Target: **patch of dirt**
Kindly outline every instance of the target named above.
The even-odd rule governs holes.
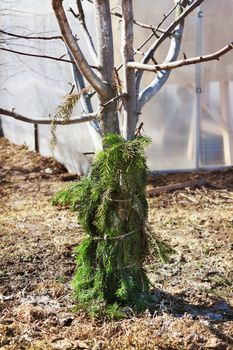
[[[162,264],[153,252],[148,260],[147,269],[154,286],[154,297],[157,304],[157,310],[153,316],[148,312],[122,321],[90,320],[81,312],[75,313],[71,290],[69,284],[75,268],[73,249],[82,239],[83,233],[78,224],[74,213],[51,207],[51,197],[65,184],[60,180],[68,177],[65,168],[53,159],[43,157],[23,147],[12,144],[4,138],[0,138],[0,222],[1,226],[0,235],[1,250],[0,265],[0,350],[38,350],[111,349],[166,350],[233,349],[233,297],[232,293],[233,247],[233,169],[201,174],[175,174],[150,178],[149,188],[203,178],[207,180],[209,187],[188,188],[167,193],[149,199],[150,219],[154,234],[174,249],[168,261]]]

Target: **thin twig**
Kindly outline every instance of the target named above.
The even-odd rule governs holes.
[[[163,43],[166,38],[170,36],[175,28],[197,7],[205,0],[197,0],[197,1],[193,3],[181,14],[179,18],[175,19],[168,27],[165,31],[165,32],[151,47],[148,51],[144,58],[142,63],[147,63],[154,54],[156,49]]]
[[[135,136],[140,136],[141,135],[141,131],[143,128],[144,123],[142,121],[137,129],[136,128]]]
[[[107,102],[103,104],[99,105],[104,108],[108,106],[110,104],[117,100],[122,99],[127,97],[127,94],[125,93],[118,95],[113,98]]]
[[[159,24],[157,26],[155,30],[157,31],[161,26],[167,19],[177,8],[180,5],[181,1],[178,1],[171,9],[167,14],[164,14],[163,18]],[[162,31],[165,32],[165,31],[166,30]]]
[[[39,58],[46,59],[54,60],[63,62],[68,63],[72,63],[72,64],[76,63],[72,60],[64,59],[60,57],[57,57],[45,55],[41,55],[28,53],[14,50],[5,48],[0,48],[0,50],[9,52],[16,53],[16,54],[26,56]],[[98,69],[98,67],[96,66],[90,65],[90,67],[94,69]]]
[[[133,22],[136,26],[137,25],[142,28],[147,29],[153,30],[157,32],[158,31],[159,33],[163,33],[165,31],[163,30],[158,28],[158,26],[156,27],[152,25],[145,24],[134,19]],[[118,17],[122,19],[122,14],[118,12],[111,11],[111,15],[116,16],[114,17]]]
[[[85,15],[82,4],[81,0],[76,0],[76,2],[78,10],[79,13],[77,15],[72,8],[69,8],[69,10],[72,14],[73,16],[79,20],[80,24],[85,36],[86,36],[87,41],[90,52],[94,59],[97,60],[97,54],[94,43],[92,39],[92,37],[88,29],[86,24]]]
[[[48,37],[40,36],[30,36],[20,35],[4,31],[5,30],[0,30],[0,33],[13,37],[18,38],[29,40],[59,40],[57,39],[63,40],[62,36],[52,36]]]
[[[141,63],[148,63],[151,58],[152,57],[153,57],[155,52],[162,43],[169,37],[170,37],[175,28],[196,8],[203,2],[206,0],[197,0],[191,4],[181,15],[181,16],[173,21],[168,27],[165,31],[154,43],[147,52],[144,57]],[[139,90],[139,88],[143,73],[143,71],[140,71],[136,73],[136,78],[137,90]]]

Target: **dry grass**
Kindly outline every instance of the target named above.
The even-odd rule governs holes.
[[[76,214],[51,207],[51,197],[63,185],[59,178],[60,174],[64,174],[64,168],[52,159],[44,158],[22,147],[11,144],[4,139],[0,139],[1,186],[0,191],[0,235],[1,245],[0,278],[1,289],[0,304],[0,349],[9,350],[42,350],[109,349],[168,350],[231,349],[233,345],[233,298],[232,294],[233,220],[233,170],[203,174],[180,174],[156,177],[153,186],[157,186],[190,180],[198,176],[207,178],[213,186],[208,188],[182,190],[149,199],[151,224],[156,235],[173,247],[174,251],[168,264],[160,264],[151,253],[147,266],[151,279],[155,285],[154,293],[158,311],[153,315],[146,312],[141,315],[134,315],[122,321],[89,320],[82,311],[75,312],[69,283],[75,267],[74,263],[73,248],[80,242],[83,234],[76,220]]]

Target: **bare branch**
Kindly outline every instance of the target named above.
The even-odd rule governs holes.
[[[93,120],[97,120],[98,112],[88,114],[80,115],[80,116],[70,120],[61,120],[37,119],[33,119],[20,114],[12,110],[12,111],[0,108],[0,113],[1,115],[8,116],[21,121],[32,124],[36,124],[49,125],[53,124],[58,125],[64,125],[79,124],[89,122]]]
[[[150,84],[139,94],[139,91],[137,91],[139,98],[138,112],[140,112],[142,108],[151,98],[157,94],[169,78],[171,71],[166,70],[159,73],[153,80],[151,84]],[[172,34],[172,38],[170,44],[167,56],[164,62],[171,62],[177,60],[180,50],[183,33],[184,27],[184,20],[180,23],[179,23]],[[179,18],[185,8],[181,5],[181,1],[174,0],[176,4],[175,4],[174,8],[176,12],[175,14],[175,18]],[[159,63],[155,62],[155,66]],[[139,88],[138,84],[136,88]],[[171,9],[170,13],[173,11]]]
[[[39,58],[46,59],[54,60],[69,63],[75,63],[74,61],[66,59],[55,57],[53,56],[41,55],[29,53],[13,50],[12,49],[2,48],[0,46],[0,50],[9,52],[16,53],[16,54],[26,56]],[[95,68],[97,68],[96,66]],[[94,66],[93,67],[94,69]]]
[[[28,36],[20,35],[4,31],[5,30],[0,30],[0,33],[5,34],[5,35],[13,37],[18,38],[29,40],[60,40],[58,39],[63,40],[62,36],[52,36],[48,37],[40,36]]]
[[[160,27],[164,22],[174,11],[180,3],[182,1],[178,1],[176,5],[174,5],[170,11],[166,14],[164,14],[163,18],[157,26],[157,27],[150,25],[143,24],[139,22],[134,20],[134,23],[142,27],[143,28],[151,29],[152,31],[152,32],[136,50],[135,48],[134,55],[138,53],[154,36],[157,38],[158,38],[157,32],[166,33],[167,30],[160,30]],[[122,64],[116,69],[119,70],[121,69],[123,65]],[[122,15],[118,13],[117,12],[117,16],[122,18]],[[137,85],[137,90],[139,89],[140,81]],[[169,37],[171,36],[171,32],[168,36]],[[89,1],[92,3],[92,0]],[[149,59],[152,59],[153,55],[152,57]]]
[[[58,61],[75,64],[76,63],[72,60],[70,60],[62,58],[62,57],[66,55],[63,55],[63,56],[59,58],[59,57],[50,56],[46,55],[41,55],[29,53],[18,51],[12,49],[2,48],[0,46],[0,50],[9,52],[16,53],[16,54],[26,56],[38,58],[47,59]],[[94,69],[98,70],[99,68],[96,66],[90,65],[91,68]]]
[[[164,31],[160,29],[159,28],[164,21],[163,22],[158,25],[160,26],[154,27],[155,26],[145,24],[138,21],[134,19],[133,18],[133,22],[134,24],[139,26],[143,28],[150,29],[163,33]],[[122,14],[118,12],[113,11],[109,12],[114,16],[122,19]],[[93,0],[86,0],[90,3],[93,4]]]
[[[171,23],[165,31],[166,32],[159,37],[154,43],[147,52],[144,57],[142,61],[143,65],[144,64],[148,63],[150,59],[154,56],[154,54],[157,49],[171,34],[178,25],[196,8],[203,2],[206,0],[196,0],[176,19]],[[143,69],[142,71],[137,73],[136,75],[137,85],[137,90],[139,90],[139,88],[141,80],[143,73]]]
[[[148,63],[150,59],[154,54],[156,49],[163,43],[166,38],[170,36],[174,29],[196,8],[203,2],[206,0],[197,0],[191,4],[179,17],[175,19],[173,23],[166,29],[164,34],[153,44],[146,54],[144,58],[142,63]]]
[[[92,121],[97,121],[99,118],[100,113],[111,104],[115,103],[116,100],[123,98],[125,98],[125,94],[121,94],[123,95],[118,95],[113,98],[109,100],[103,105],[101,105],[99,109],[95,112],[81,115],[72,119],[65,118],[65,119],[60,120],[56,118],[52,119],[33,119],[18,113],[13,109],[11,110],[0,108],[0,115],[8,116],[21,121],[32,124],[36,124],[49,125],[51,124],[56,125],[64,125],[79,124]]]
[[[205,62],[215,60],[219,60],[219,58],[228,52],[233,49],[233,42],[228,45],[217,51],[207,55],[189,58],[176,61],[170,63],[166,63],[155,65],[150,65],[139,63],[133,62],[129,62],[128,64],[128,68],[133,69],[137,69],[146,71],[155,72],[166,70],[170,70],[184,66],[189,65]]]
[[[133,22],[136,25],[140,27],[145,29],[149,29],[154,31],[157,32],[162,33],[165,31],[161,29],[160,30],[160,25],[156,27],[155,26],[146,24],[138,21],[134,19]],[[118,12],[112,11],[111,12],[111,13],[113,16],[118,17],[122,19],[122,14]]]
[[[162,19],[158,25],[156,29],[157,31],[167,19],[177,8],[179,6],[180,6],[182,1],[175,1],[175,4],[167,14],[164,14],[164,15]]]
[[[106,107],[110,104],[118,100],[122,99],[127,98],[128,95],[125,93],[118,95],[114,97],[107,102],[103,104],[99,105],[102,107]]]
[[[101,95],[105,95],[108,89],[108,87],[92,70],[81,50],[73,35],[69,24],[64,10],[62,4],[62,0],[52,0],[53,8],[64,40],[72,55],[75,62],[84,76],[94,89]]]
[[[93,42],[92,37],[87,27],[85,17],[85,13],[84,13],[82,4],[81,0],[76,0],[77,5],[79,13],[77,14],[76,14],[71,7],[69,10],[73,15],[73,16],[79,20],[80,24],[87,41],[87,43],[90,53],[94,59],[95,62],[97,62],[97,53]]]
[[[72,71],[73,77],[77,91],[85,91],[83,90],[87,87],[86,86],[83,76],[80,71],[77,65],[74,63],[72,66]],[[85,113],[93,113],[93,109],[90,95],[86,92],[85,92],[81,94],[81,96],[80,100],[82,108]],[[91,120],[91,124],[95,129],[98,133],[101,133],[99,122],[97,120],[93,120],[92,122]],[[69,57],[72,58],[71,54],[68,48],[67,47],[67,52]]]

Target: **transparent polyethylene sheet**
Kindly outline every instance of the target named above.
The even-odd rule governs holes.
[[[199,67],[190,66],[181,68],[172,72],[167,83],[158,94],[144,107],[140,122],[143,121],[145,133],[151,137],[153,142],[148,151],[149,168],[154,171],[186,170],[233,165],[232,125],[233,117],[232,101],[233,93],[233,51],[218,61],[206,63]],[[14,109],[19,113],[35,118],[47,118],[55,113],[57,106],[65,94],[69,92],[72,81],[71,64],[17,55],[0,51],[0,99],[2,108]],[[184,51],[187,57],[195,56],[199,53],[205,54],[217,50],[232,41],[233,23],[227,20],[229,13],[233,13],[233,4],[231,0],[207,0],[201,8],[190,16],[186,21],[184,36],[180,57]],[[93,128],[88,124],[63,126],[57,128],[57,145],[53,151],[50,144],[51,137],[50,126],[39,126],[39,142],[40,152],[44,155],[52,155],[65,164],[69,171],[85,174],[90,166],[90,158],[82,154],[100,149],[99,137]],[[25,35],[58,35],[58,27],[49,1],[34,2],[30,0],[9,0],[0,3],[0,9],[2,16],[2,30]],[[1,46],[16,50],[60,57],[67,52],[60,41],[27,41],[20,39],[10,39],[3,44],[3,35],[0,35]],[[156,25],[172,5],[173,1],[134,0],[135,19]],[[31,125],[2,116],[2,125],[5,136],[14,142],[21,144],[25,143],[34,150],[34,129]],[[120,21],[113,18],[114,33],[116,40],[115,55],[117,64],[120,60]],[[149,34],[148,30],[135,27],[135,47],[138,47]],[[69,19],[79,38],[80,47],[86,44],[76,20],[69,14]],[[93,23],[94,19],[91,4],[87,4],[87,20],[95,39]],[[162,62],[169,46],[165,43],[155,57],[158,62]],[[144,87],[154,77],[154,73],[147,73],[142,81]],[[66,9],[75,5],[75,1],[68,0],[63,2]],[[74,112],[75,117],[82,111],[79,107]],[[118,1],[113,1],[112,6],[117,5]],[[136,59],[140,62],[141,56],[137,55]],[[165,22],[164,27],[169,23]]]

